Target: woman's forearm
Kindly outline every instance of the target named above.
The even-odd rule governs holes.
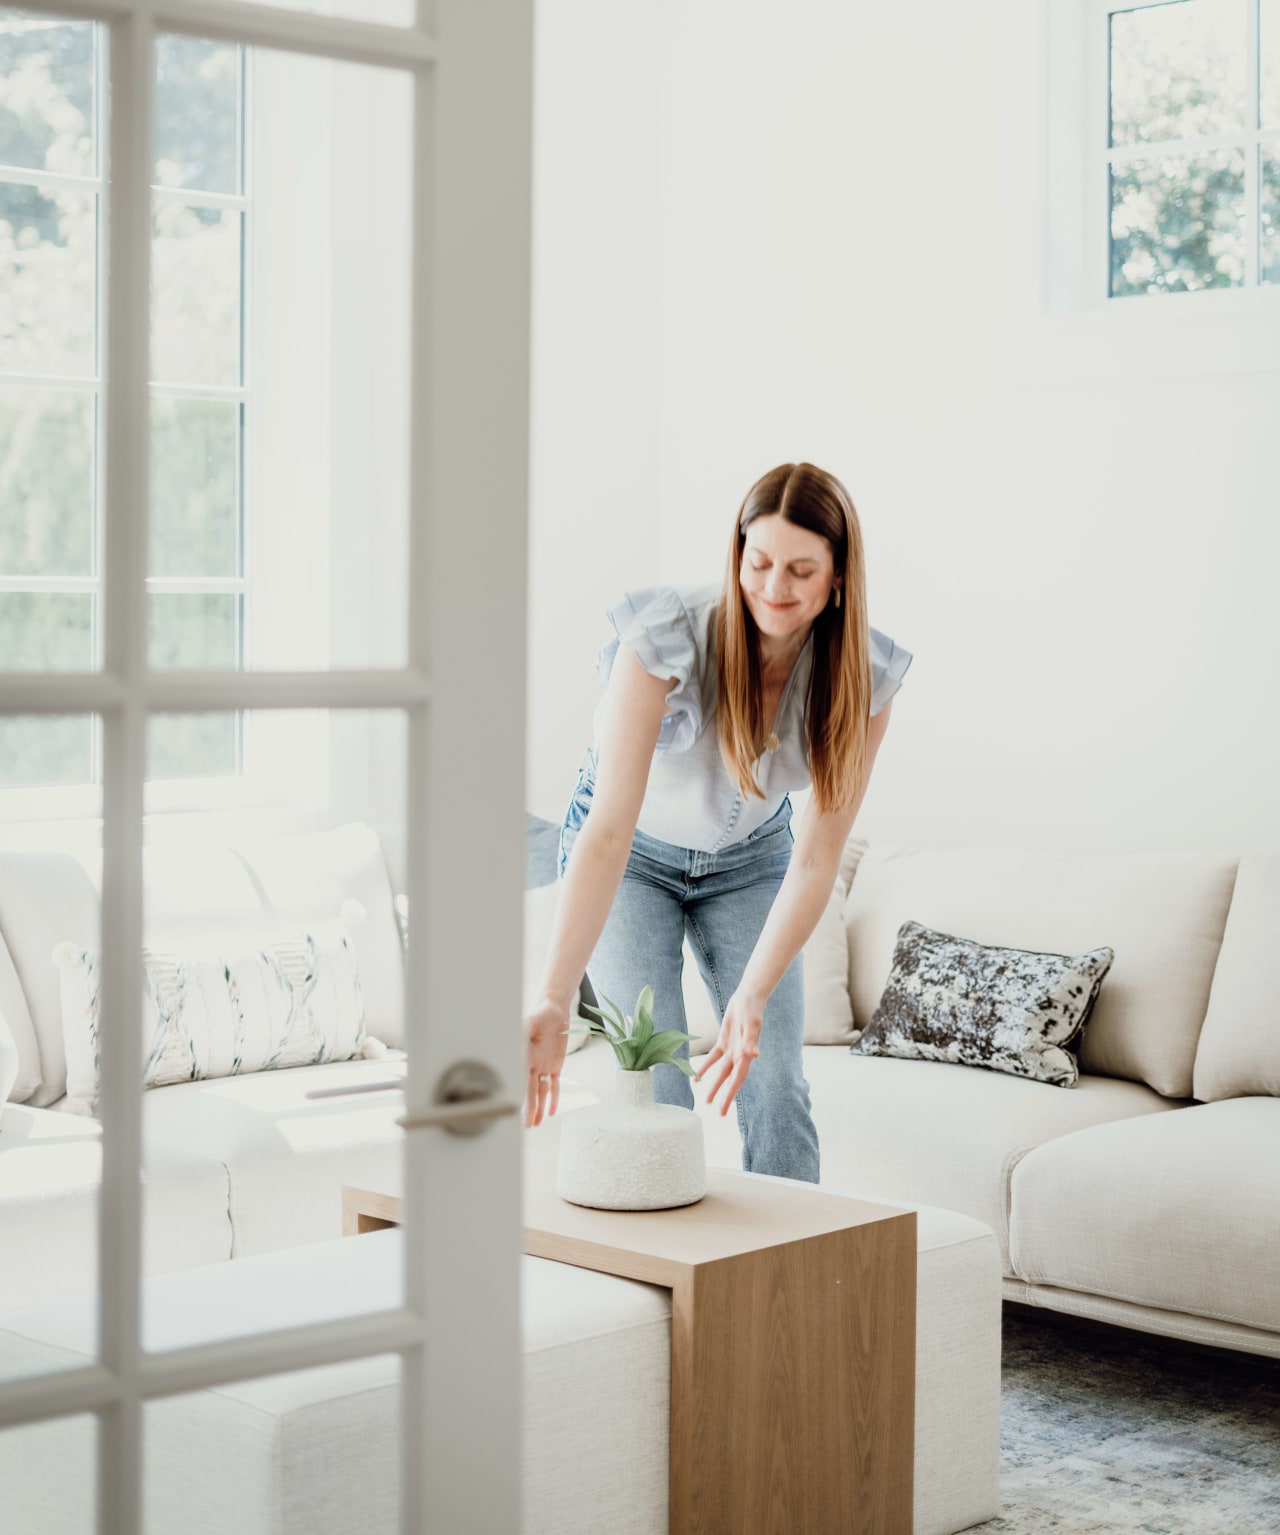
[[[771,994],[816,927],[834,888],[836,869],[821,862],[807,865],[793,859],[739,984],[739,990],[765,999]]]
[[[624,839],[596,826],[589,817],[578,834],[569,856],[556,907],[541,995],[563,1007],[566,1016],[609,914],[630,853],[630,835]]]

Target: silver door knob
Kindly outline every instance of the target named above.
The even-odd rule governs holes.
[[[403,1129],[442,1128],[454,1134],[473,1136],[483,1133],[494,1119],[519,1113],[519,1105],[501,1094],[501,1081],[491,1067],[482,1062],[463,1060],[452,1064],[437,1082],[433,1097],[434,1106],[421,1112],[410,1112],[397,1121]]]

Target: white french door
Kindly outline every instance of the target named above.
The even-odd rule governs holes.
[[[519,1117],[498,1117],[475,1137],[425,1127],[406,1134],[404,1309],[156,1355],[142,1349],[139,1322],[142,1228],[140,1085],[143,813],[149,721],[203,713],[396,711],[407,720],[407,884],[413,921],[405,1026],[408,1117],[428,1117],[443,1073],[459,1059],[483,1062],[496,1074],[498,1100],[521,1092],[521,985],[532,0],[420,0],[404,27],[360,21],[361,0],[332,4],[344,17],[228,0],[25,0],[24,12],[97,22],[108,30],[103,407],[102,670],[0,673],[0,716],[97,716],[102,722],[103,881],[101,994],[103,1171],[100,1230],[100,1356],[93,1364],[0,1387],[0,1429],[93,1413],[98,1421],[97,1529],[110,1535],[142,1530],[145,1404],[212,1385],[393,1352],[402,1355],[401,1531],[507,1535],[520,1525]],[[407,559],[391,559],[373,578],[408,606],[407,664],[355,669],[156,670],[148,647],[148,522],[152,389],[153,113],[158,39],[177,36],[363,66],[412,78],[411,293]]]

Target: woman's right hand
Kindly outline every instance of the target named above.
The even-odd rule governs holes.
[[[568,1008],[544,998],[526,1018],[527,1083],[525,1102],[525,1127],[534,1127],[540,1124],[545,1114],[554,1114],[558,1106],[560,1075],[567,1049],[568,1037],[565,1031],[569,1026]]]

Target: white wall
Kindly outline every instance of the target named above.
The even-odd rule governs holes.
[[[597,0],[539,0],[535,30],[532,424],[528,697],[528,807],[553,819],[561,817],[574,784],[578,759],[590,741],[591,717],[599,692],[593,658],[608,632],[603,610],[624,591],[660,579],[658,476],[659,325],[658,256],[661,31],[652,8],[600,5]]]
[[[635,279],[656,288],[656,303],[627,292],[628,312],[656,308],[660,570],[665,579],[717,579],[735,509],[752,479],[779,460],[806,457],[839,473],[858,504],[869,554],[871,620],[916,653],[860,824],[870,837],[939,845],[1240,848],[1280,842],[1274,685],[1280,632],[1269,596],[1280,549],[1274,424],[1280,419],[1280,293],[1244,305],[1077,316],[1044,314],[1047,127],[1046,4],[901,0],[897,5],[796,0],[783,11],[757,0],[679,0],[663,10],[657,188],[650,157],[631,190],[631,224],[660,231],[657,273],[636,253]],[[554,684],[544,660],[577,668],[600,628],[560,622],[535,602],[530,684],[535,700]],[[612,42],[630,94],[600,103],[603,128],[645,144],[643,72],[626,34]],[[535,441],[545,475],[547,426],[589,395],[581,379],[541,372]],[[592,553],[579,568],[637,585],[653,571],[652,548],[634,549],[619,518],[609,562]],[[595,335],[591,400],[641,382]],[[553,252],[583,251],[541,205],[541,308]],[[567,509],[534,497],[535,549],[546,549]],[[569,471],[569,500],[581,506],[590,488]],[[577,304],[576,284],[560,273],[559,304]],[[606,296],[595,272],[592,305]]]

